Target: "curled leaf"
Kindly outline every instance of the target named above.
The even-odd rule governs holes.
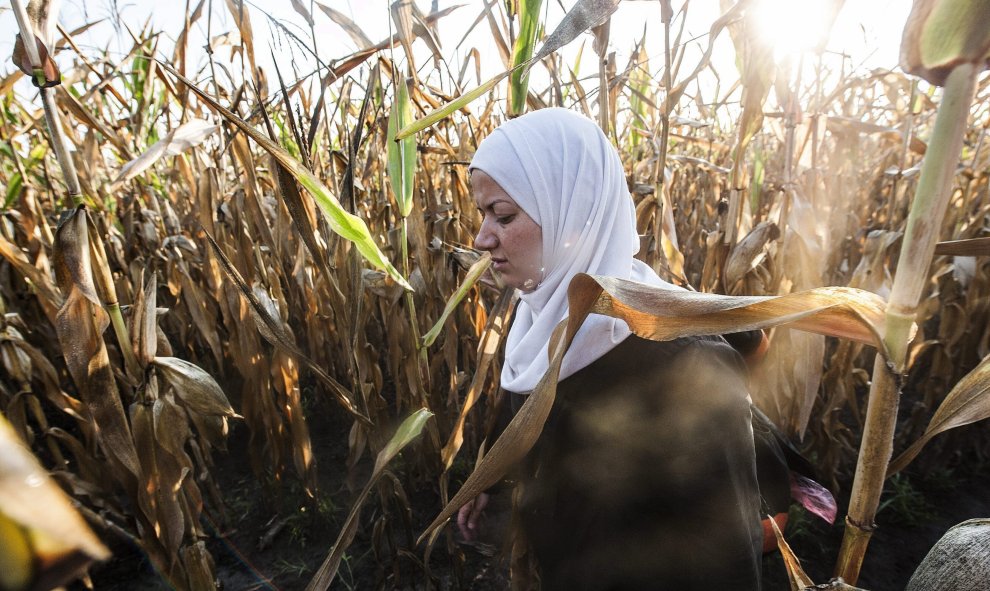
[[[47,88],[59,85],[61,81],[61,74],[57,65],[49,54],[47,49],[40,38],[35,37],[37,49],[41,63],[39,70],[40,76],[35,77],[35,69],[27,52],[21,35],[17,33],[12,60],[22,72],[31,77],[33,84],[38,87]]]
[[[137,359],[142,367],[146,367],[155,357],[157,353],[158,336],[157,313],[157,278],[153,272],[145,284],[144,290],[136,295],[135,301],[132,311],[130,331],[132,340],[132,346]]]
[[[172,130],[162,139],[154,144],[138,157],[126,163],[121,169],[118,175],[110,185],[110,192],[116,191],[126,182],[134,178],[149,168],[162,158],[179,154],[198,145],[219,129],[218,125],[212,124],[202,119],[193,119]]]
[[[174,357],[155,357],[153,363],[161,372],[163,376],[174,388],[178,397],[187,408],[199,414],[237,417],[226,396],[214,378],[201,368],[193,363]]]
[[[968,62],[984,69],[990,62],[990,29],[987,25],[990,20],[990,3],[985,0],[915,0],[903,33],[901,45],[901,66],[905,71],[921,77],[935,85],[943,86],[950,72],[958,65]]]

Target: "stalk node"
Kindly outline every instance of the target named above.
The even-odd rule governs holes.
[[[846,525],[855,529],[859,535],[870,535],[877,530],[877,525],[875,522],[868,525],[861,524],[855,521],[848,515],[845,518]]]

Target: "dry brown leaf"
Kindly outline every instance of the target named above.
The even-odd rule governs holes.
[[[146,283],[143,291],[138,294],[132,309],[130,327],[133,349],[142,369],[152,362],[157,353],[158,336],[157,317],[157,278],[153,271]]]
[[[368,38],[360,27],[355,22],[342,12],[316,1],[316,6],[320,9],[335,23],[343,29],[357,46],[359,50],[364,50],[375,44]]]
[[[50,477],[16,434],[4,417],[0,414],[0,546],[3,550],[0,560],[3,570],[0,580],[14,588],[29,589],[47,589],[66,584],[94,560],[106,560],[111,554],[95,535],[73,506],[72,501]]]
[[[733,247],[726,262],[723,273],[726,287],[731,290],[747,273],[761,263],[766,254],[765,248],[768,243],[780,237],[780,231],[774,222],[764,221],[759,224]]]
[[[241,295],[249,304],[249,309],[256,323],[259,333],[269,342],[305,364],[327,385],[344,408],[358,419],[370,424],[370,419],[354,405],[350,393],[315,362],[302,352],[291,337],[284,329],[279,321],[272,317],[221,249],[211,235],[206,235],[224,270],[235,285]]]
[[[804,571],[799,560],[793,552],[783,535],[775,520],[770,516],[766,516],[769,518],[764,520],[770,522],[777,541],[777,546],[781,553],[785,566],[792,591],[801,591],[808,588],[814,588],[815,584]]]
[[[983,238],[978,238],[962,240],[946,241],[937,243],[935,253],[937,255],[974,256],[983,256],[990,255],[990,236]]]
[[[163,376],[173,387],[182,404],[191,411],[201,414],[231,417],[238,417],[216,380],[200,367],[187,361],[173,357],[155,357],[153,363]]]
[[[587,30],[600,25],[608,20],[618,7],[620,0],[579,0],[568,12],[551,34],[547,37],[537,53],[524,68],[524,74],[533,65],[565,45]]]
[[[99,445],[111,462],[117,479],[132,491],[141,474],[134,447],[103,339],[103,334],[109,324],[109,318],[96,294],[90,260],[87,213],[85,208],[81,207],[72,211],[59,226],[55,238],[53,261],[58,285],[66,299],[57,316],[56,328],[70,373],[99,428]]]
[[[124,165],[108,189],[111,192],[115,192],[125,183],[145,171],[162,158],[179,154],[201,143],[220,128],[219,126],[202,119],[193,119],[172,130],[162,139],[151,146],[142,154]]]
[[[932,418],[924,434],[888,465],[887,476],[889,477],[906,467],[929,441],[937,435],[950,429],[990,418],[990,357],[986,357],[976,368],[960,380],[946,396]]]
[[[242,0],[226,0],[226,4],[237,25],[240,36],[240,44],[244,49],[247,55],[252,76],[257,69],[255,59],[255,54],[253,42],[253,32],[247,4]]]
[[[514,289],[505,289],[500,295],[490,315],[479,344],[478,359],[472,381],[465,396],[458,418],[446,444],[441,453],[444,469],[449,470],[456,455],[463,443],[463,429],[469,412],[474,405],[483,388],[489,369],[507,329],[507,322],[517,295]]]

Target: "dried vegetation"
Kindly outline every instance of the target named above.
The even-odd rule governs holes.
[[[226,0],[236,28],[236,64],[258,76],[241,76],[208,60],[198,72],[185,54],[212,3],[194,2],[174,49],[163,55],[158,31],[140,30],[124,60],[74,46],[75,31],[59,31],[46,46],[71,54],[73,66],[48,93],[78,177],[79,194],[73,194],[34,96],[14,91],[20,71],[0,80],[0,178],[5,189],[0,229],[0,411],[102,537],[132,539],[176,588],[211,589],[215,575],[201,518],[223,522],[225,495],[213,477],[217,462],[247,461],[272,494],[289,479],[316,497],[318,450],[311,443],[305,392],[333,401],[323,407],[351,421],[346,462],[319,468],[346,471],[354,484],[363,458],[378,457],[373,475],[312,588],[325,588],[359,526],[361,503],[380,504],[386,517],[365,525],[379,560],[429,574],[429,554],[411,546],[409,489],[435,488],[444,506],[460,484],[449,478],[456,459],[473,464],[496,402],[499,345],[514,298],[491,281],[476,281],[488,265],[470,246],[480,221],[470,194],[466,166],[478,142],[511,112],[561,104],[596,119],[614,140],[626,166],[643,241],[640,256],[672,280],[704,293],[776,297],[830,285],[861,289],[844,295],[867,316],[852,341],[777,327],[763,372],[754,378],[754,400],[813,460],[835,489],[850,481],[865,419],[865,399],[882,315],[918,176],[940,95],[925,83],[893,70],[848,75],[846,59],[817,54],[775,65],[771,50],[754,34],[745,1],[729,6],[702,45],[727,32],[740,53],[740,81],[725,89],[696,83],[713,71],[706,53],[689,64],[682,25],[687,3],[663,3],[664,39],[609,38],[607,18],[619,2],[579,2],[564,24],[541,44],[541,2],[517,2],[521,14],[505,16],[503,2],[487,3],[475,22],[488,27],[507,68],[535,61],[550,74],[548,87],[527,89],[522,68],[478,87],[470,62],[447,64],[434,35],[451,9],[423,15],[408,1],[391,7],[396,36],[376,45],[338,10],[310,14],[306,2],[292,2],[304,19],[330,17],[363,48],[298,81],[257,70],[249,4]],[[910,347],[896,451],[919,439],[948,392],[990,353],[990,259],[984,244],[970,242],[936,251],[919,309],[917,334]],[[980,77],[946,216],[937,236],[942,241],[987,238],[990,219],[990,77]],[[923,462],[988,461],[990,437],[985,428],[934,439]],[[583,78],[552,49],[591,28],[601,66]],[[250,432],[249,447],[220,454],[232,422]],[[446,105],[451,112],[412,134],[409,126]],[[464,560],[451,534],[432,550]],[[607,42],[634,46],[626,64],[605,49]],[[422,430],[393,475],[384,465]],[[437,59],[416,65],[411,46],[423,42]],[[986,399],[986,363],[967,383]],[[749,327],[738,318],[711,331]],[[967,417],[983,417],[967,397]],[[383,471],[390,478],[369,495]]]

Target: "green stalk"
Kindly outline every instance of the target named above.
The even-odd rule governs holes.
[[[907,223],[897,270],[886,313],[884,340],[891,357],[885,361],[879,354],[875,363],[866,419],[846,523],[846,528],[835,572],[849,584],[856,584],[865,553],[875,526],[874,521],[892,451],[901,379],[905,370],[910,333],[923,289],[928,280],[928,272],[951,193],[953,177],[960,156],[979,69],[969,63],[963,63],[952,70],[947,78],[931,141],[923,163],[918,185]]]
[[[520,0],[519,5],[519,18],[520,24],[519,33],[513,45],[512,62],[513,68],[530,60],[534,49],[539,21],[539,14],[542,4],[542,0]],[[509,117],[521,115],[525,110],[528,91],[529,74],[521,69],[514,69],[510,75],[509,88]]]
[[[423,403],[429,407],[428,400],[426,393],[430,386],[429,364],[426,345],[424,346],[421,338],[413,291],[406,290],[405,295],[413,341],[418,355],[419,370],[417,374],[418,378],[418,384],[421,388],[420,394],[424,396]],[[403,271],[404,276],[410,277],[407,228],[408,224],[408,218],[403,216],[401,230],[401,252]]]

